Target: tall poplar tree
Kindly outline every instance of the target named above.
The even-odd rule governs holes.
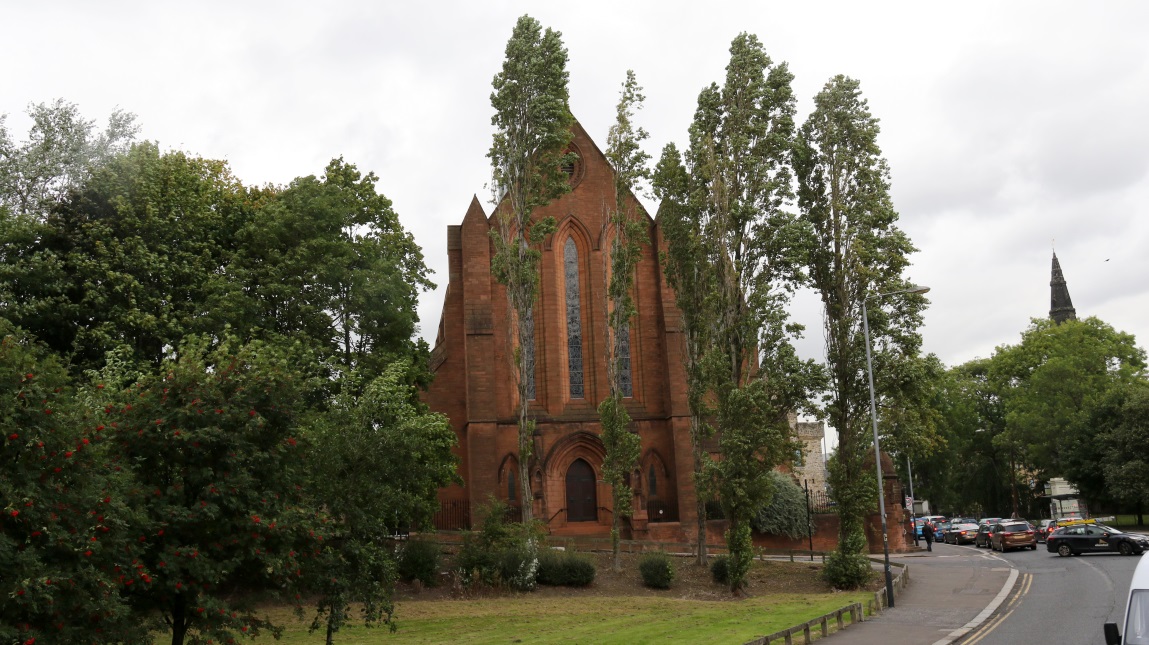
[[[531,488],[529,472],[535,423],[529,416],[529,402],[533,395],[534,361],[533,308],[538,296],[541,253],[538,246],[546,235],[555,230],[555,220],[550,217],[536,221],[531,218],[534,210],[571,190],[562,166],[572,160],[567,152],[574,120],[569,109],[567,54],[559,32],[542,28],[537,20],[525,15],[520,17],[506,46],[503,70],[494,77],[491,101],[495,111],[492,122],[496,130],[488,156],[492,162],[494,188],[501,202],[496,213],[499,228],[491,234],[496,251],[491,270],[505,289],[508,301],[510,343],[518,398],[519,476],[523,501],[522,518],[525,523],[531,519]]]
[[[644,129],[635,127],[632,121],[636,110],[641,109],[644,98],[632,70],[628,70],[617,108],[616,121],[609,130],[606,156],[614,168],[614,204],[605,223],[611,236],[607,291],[606,361],[610,388],[609,396],[599,406],[605,452],[603,474],[612,491],[612,522],[611,533],[614,570],[621,570],[619,547],[621,517],[632,516],[632,488],[628,485],[629,475],[640,458],[641,441],[638,435],[630,431],[631,419],[622,400],[631,395],[629,322],[637,312],[632,293],[636,265],[641,259],[641,245],[647,241],[645,224],[637,218],[634,195],[641,180],[649,179],[648,156],[641,148],[641,142],[649,136]]]
[[[696,507],[696,564],[704,566],[706,559],[706,502],[711,494],[708,477],[710,458],[703,442],[713,435],[713,427],[709,422],[711,410],[706,396],[709,388],[705,368],[705,357],[712,346],[710,316],[713,274],[706,269],[708,261],[702,241],[700,212],[690,206],[690,178],[677,147],[671,142],[664,147],[653,176],[654,193],[660,199],[659,226],[668,246],[659,258],[668,282],[675,293],[683,344],[682,353],[690,415],[690,437],[693,461],[692,474]]]
[[[713,294],[705,300],[714,351],[699,359],[712,387],[721,458],[712,464],[715,485],[728,523],[729,578],[732,591],[743,587],[752,556],[751,520],[771,498],[770,471],[792,455],[789,414],[809,407],[809,393],[820,384],[820,371],[813,362],[798,359],[791,343],[801,328],[788,322],[786,307],[800,279],[804,237],[796,217],[783,208],[792,196],[790,162],[793,137],[795,101],[790,86],[792,77],[785,64],[774,65],[755,36],[743,33],[732,41],[724,86],[713,84],[700,92],[686,163],[689,174],[688,207],[696,213],[703,262]]]
[[[732,591],[742,588],[753,556],[751,521],[772,496],[770,471],[793,454],[789,418],[792,411],[809,408],[809,393],[818,385],[819,371],[812,362],[799,360],[791,343],[800,328],[789,323],[786,308],[799,279],[803,235],[795,216],[784,209],[792,195],[790,161],[794,131],[795,99],[791,90],[792,77],[785,62],[775,66],[756,37],[743,32],[732,41],[725,85],[702,90],[691,135],[691,158],[698,183],[703,189],[703,208],[707,215],[706,239],[716,277],[716,350],[714,389],[721,458],[715,464],[717,488],[727,521],[728,574]]]
[[[875,386],[881,396],[894,389],[886,375],[898,372],[891,367],[919,352],[921,312],[925,302],[920,296],[902,295],[881,299],[872,297],[905,289],[909,285],[902,276],[909,264],[908,255],[916,250],[906,235],[895,226],[898,216],[889,197],[889,170],[877,143],[878,123],[862,97],[858,81],[840,75],[832,78],[815,98],[815,109],[801,128],[795,149],[794,167],[798,178],[801,216],[812,232],[808,259],[811,282],[821,296],[830,384],[827,411],[831,425],[839,432],[837,458],[831,461],[829,479],[838,505],[840,521],[839,548],[828,563],[828,576],[837,586],[856,587],[870,576],[863,525],[864,517],[876,507],[874,478],[862,467],[871,447],[865,343],[861,317],[863,299],[871,298],[867,306],[874,358]]]

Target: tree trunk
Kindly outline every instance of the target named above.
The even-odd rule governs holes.
[[[620,536],[619,517],[617,512],[612,512],[612,524],[611,535],[613,554],[612,568],[614,572],[621,572],[622,569],[620,555]],[[614,501],[614,509],[618,509],[617,498]]]
[[[701,493],[699,485],[703,477],[703,457],[704,453],[702,449],[698,417],[691,415],[691,434],[694,457],[693,471],[696,500],[696,528],[698,545],[696,556],[696,565],[705,566],[707,561],[706,539],[707,535],[706,526],[706,499]]]
[[[172,645],[183,645],[188,627],[185,602],[182,596],[177,596],[172,607],[171,623],[172,633]]]

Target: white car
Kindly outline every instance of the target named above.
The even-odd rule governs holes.
[[[1117,623],[1105,623],[1104,632],[1107,645],[1149,645],[1149,558],[1142,557],[1134,573],[1124,616],[1124,639]]]

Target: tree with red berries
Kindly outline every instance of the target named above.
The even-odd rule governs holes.
[[[126,527],[133,522],[131,511],[124,504],[115,478],[106,477],[100,465],[104,457],[104,427],[87,423],[77,409],[66,367],[44,347],[32,341],[29,336],[0,318],[0,450],[0,643],[67,642],[134,642],[132,635],[138,632],[118,591],[118,570],[130,570],[135,546],[128,541]]]
[[[145,516],[136,527],[135,545],[140,554],[130,567],[117,572],[117,583],[143,626],[171,631],[171,644],[217,642],[279,629],[250,604],[264,594],[293,593],[302,585],[304,561],[318,553],[325,537],[322,522],[303,502],[303,454],[298,437],[306,384],[293,365],[307,363],[289,355],[291,349],[256,343],[244,345],[226,338],[212,350],[207,340],[193,337],[180,348],[178,358],[165,361],[159,372],[118,393],[103,409],[103,422],[116,449],[109,468],[127,473],[130,483],[125,502]]]

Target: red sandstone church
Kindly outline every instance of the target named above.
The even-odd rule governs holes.
[[[576,122],[571,147],[580,160],[569,170],[572,192],[535,211],[534,218],[555,217],[559,228],[543,245],[540,293],[533,320],[535,329],[533,398],[530,409],[537,422],[531,471],[534,516],[545,521],[552,533],[606,534],[611,522],[611,494],[600,473],[604,455],[597,406],[609,394],[603,341],[606,327],[605,269],[610,261],[604,235],[605,209],[614,203],[612,168],[597,146]],[[516,390],[511,370],[506,295],[491,273],[493,250],[489,232],[498,224],[474,198],[460,224],[448,226],[449,281],[432,357],[435,380],[424,398],[431,408],[448,416],[459,441],[457,450],[464,485],[442,489],[436,525],[443,530],[469,526],[471,512],[493,495],[517,508],[521,505],[517,455]],[[658,224],[631,195],[636,214],[647,222],[649,240],[637,269],[634,292],[638,314],[629,324],[629,372],[621,375],[629,394],[626,405],[642,442],[640,461],[631,479],[636,495],[632,537],[646,537],[649,531],[681,540],[696,516],[681,333],[674,292],[666,282],[658,260],[662,242]],[[811,489],[823,490],[822,423],[795,424],[807,450],[792,466],[798,480],[809,479]]]

